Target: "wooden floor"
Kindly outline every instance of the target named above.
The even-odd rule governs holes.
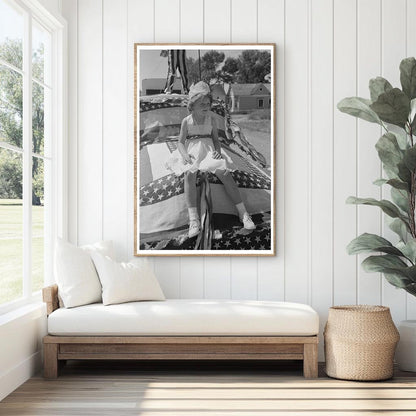
[[[0,415],[65,416],[111,415],[188,416],[217,416],[322,415],[350,416],[371,415],[416,415],[416,373],[407,373],[396,371],[393,379],[382,382],[352,382],[328,379],[320,365],[320,377],[315,380],[304,380],[300,363],[277,364],[251,362],[239,363],[211,363],[94,362],[70,362],[57,380],[44,380],[40,375],[32,378],[0,403]]]

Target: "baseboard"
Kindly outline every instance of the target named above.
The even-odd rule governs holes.
[[[40,370],[42,362],[42,356],[41,351],[38,351],[11,369],[0,374],[0,401],[6,397],[22,384],[30,378],[37,372]]]

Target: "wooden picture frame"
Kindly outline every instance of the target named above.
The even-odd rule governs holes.
[[[275,44],[149,44],[135,43],[134,48],[134,252],[134,256],[274,256],[276,247],[275,176],[276,167],[275,136],[276,127]]]

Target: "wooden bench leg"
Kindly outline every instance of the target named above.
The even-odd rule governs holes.
[[[58,344],[48,343],[44,343],[44,358],[43,356],[44,364],[44,378],[53,379],[58,377]]]
[[[304,344],[304,352],[303,367],[304,377],[308,379],[317,378],[318,376],[318,345],[314,343],[310,343]]]

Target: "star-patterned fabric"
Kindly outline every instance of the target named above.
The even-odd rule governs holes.
[[[244,235],[240,234],[237,227],[225,230],[212,241],[211,250],[235,250],[240,251],[267,250],[271,250],[271,245],[270,224],[266,223],[257,226],[256,230],[248,235]],[[188,239],[184,240],[180,238],[173,238],[169,239],[161,239],[154,241],[143,242],[140,249],[147,250],[163,249],[166,250],[193,250],[194,244],[195,244],[194,239]]]
[[[174,196],[182,194],[184,191],[183,175],[178,177],[174,174],[170,174],[155,181],[153,181],[145,185],[140,188],[140,206],[150,205],[156,202],[164,201]],[[236,171],[231,173],[230,173],[239,188],[258,189],[265,189],[270,190],[270,180],[264,175],[241,171]],[[220,180],[213,173],[208,173],[209,182],[213,184],[221,184]],[[200,184],[200,176],[198,176],[197,183],[198,187]]]

